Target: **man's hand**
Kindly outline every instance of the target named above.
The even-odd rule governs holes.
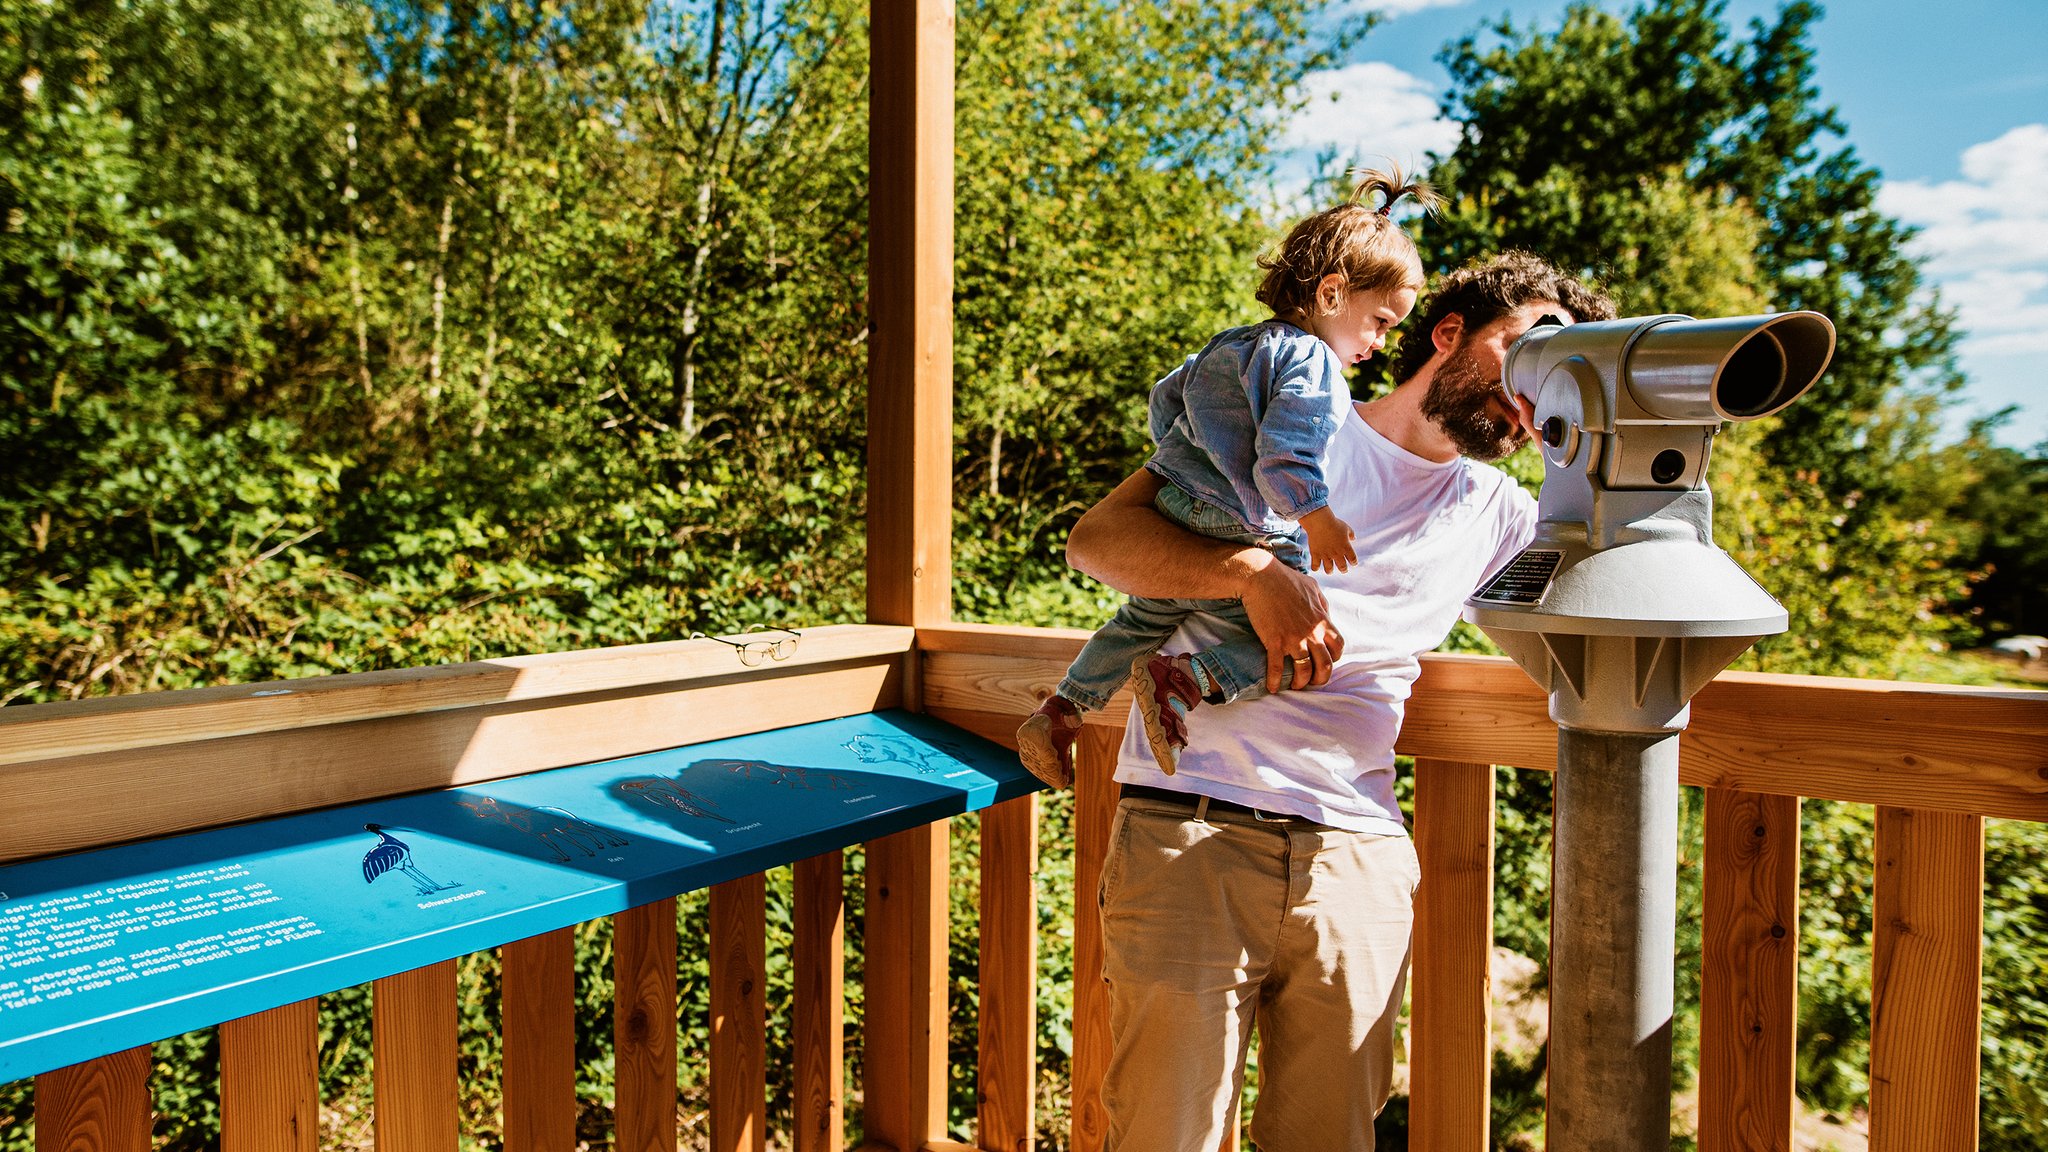
[[[1294,689],[1321,686],[1328,681],[1333,664],[1343,655],[1343,638],[1330,620],[1324,594],[1311,577],[1280,562],[1269,553],[1263,553],[1268,562],[1255,567],[1241,597],[1254,630],[1267,650],[1266,690],[1278,692],[1285,685]],[[1291,683],[1283,678],[1284,660],[1293,658]]]
[[[1311,569],[1330,573],[1346,571],[1358,561],[1352,543],[1353,533],[1346,522],[1339,518],[1325,505],[1306,514],[1300,520],[1309,548]]]

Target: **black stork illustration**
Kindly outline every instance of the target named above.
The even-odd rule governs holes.
[[[409,846],[392,835],[378,824],[366,823],[364,829],[379,835],[379,842],[368,851],[362,861],[365,883],[372,883],[383,874],[395,870],[401,872],[414,883],[417,893],[424,896],[455,887],[455,884],[438,884],[413,865]]]

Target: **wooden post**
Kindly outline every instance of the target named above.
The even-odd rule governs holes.
[[[952,343],[954,10],[950,0],[871,0],[870,188],[867,602],[869,622],[924,626],[949,620],[952,423]]]
[[[150,1047],[145,1045],[39,1075],[36,1079],[36,1152],[148,1152],[151,1146]]]
[[[1100,1093],[1110,1057],[1109,1006],[1103,976],[1104,952],[1098,901],[1099,886],[1119,796],[1113,776],[1123,729],[1090,723],[1083,730],[1075,746],[1075,957],[1074,962],[1071,1145],[1075,1152],[1102,1152],[1109,1136]]]
[[[614,917],[615,1141],[616,1152],[676,1152],[677,1047],[676,900],[671,896],[629,909]]]
[[[1870,1076],[1870,1149],[1875,1152],[1970,1152],[1976,1148],[1981,1028],[1983,817],[1879,806],[1877,810]]]
[[[319,1136],[319,1036],[317,999],[307,999],[220,1024],[220,1100],[222,1124],[222,1152],[316,1152]]]
[[[1415,766],[1415,845],[1421,867],[1421,882],[1416,893],[1413,947],[1410,1143],[1419,1152],[1482,1152],[1489,1147],[1491,964],[1493,936],[1493,852],[1495,837],[1495,792],[1493,768],[1487,764],[1418,759]]]
[[[574,929],[565,928],[505,944],[502,953],[503,1122],[505,1152],[547,1152],[574,1147],[577,1107],[575,1080]]]
[[[1037,865],[1038,798],[1034,793],[989,808],[982,815],[982,844],[978,1144],[986,1152],[1029,1152],[1033,1148],[1036,1038],[1035,983],[1037,921],[1034,882]]]
[[[930,1141],[944,1139],[947,1105],[947,921],[948,821],[939,821],[866,843],[866,938],[863,1124],[865,1140],[904,1152],[918,1152]]]
[[[766,1146],[765,991],[765,882],[760,872],[712,887],[710,900],[711,990],[710,1063],[712,1152],[763,1152]]]
[[[1700,1152],[1789,1152],[1792,1145],[1798,928],[1799,808],[1798,798],[1711,787],[1706,789],[1699,1132]]]
[[[373,982],[373,1097],[376,1152],[454,1152],[458,1145],[457,1070],[457,974],[455,961],[449,960],[400,973]]]
[[[844,1069],[843,1041],[844,903],[844,854],[834,850],[794,864],[795,925],[792,962],[795,970],[795,1129],[792,1135],[793,1152],[839,1152],[843,1149]]]

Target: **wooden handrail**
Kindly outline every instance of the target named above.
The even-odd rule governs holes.
[[[1872,1079],[1873,1148],[1905,1150],[1930,1131],[1964,1143],[1974,1130],[1983,816],[2048,820],[2048,694],[1802,677],[1726,674],[1700,695],[1682,757],[1681,778],[1709,788],[1701,1094],[1720,1114],[1700,1129],[1703,1152],[1789,1140],[1796,957],[1797,800],[1811,795],[1880,805]],[[1424,886],[1418,905],[1411,1144],[1421,1150],[1486,1147],[1486,955],[1491,859],[1472,850],[1491,826],[1490,764],[1552,768],[1556,736],[1539,693],[1509,662],[1481,657],[1427,656],[1400,750],[1416,754]],[[635,652],[636,673],[580,653],[558,658],[553,693],[451,706],[427,674],[423,709],[328,721],[315,707],[306,728],[232,734],[234,700],[203,696],[185,717],[211,715],[228,725],[162,750],[230,748],[243,739],[278,740],[294,752],[361,739],[388,755],[396,723],[439,722],[452,712],[524,717],[528,734],[573,721],[622,687],[663,715],[728,713],[715,722],[758,730],[828,707],[899,694],[909,629],[848,631],[837,658],[747,675],[671,676]],[[869,845],[869,1133],[893,1148],[967,1149],[922,1135],[944,1124],[946,831],[942,822]],[[1030,931],[1029,797],[983,816],[982,1148],[1013,1148],[1031,1135]],[[914,658],[928,711],[1004,741],[1087,636],[1086,632],[963,625],[917,630]],[[653,1147],[669,1147],[674,1043],[657,1022],[673,1015],[673,902],[662,900],[619,917],[619,1125]],[[505,1024],[506,1089],[543,1097],[507,1105],[507,1138],[519,1127],[527,1147],[544,1146],[572,1122],[567,932],[506,947],[506,981],[533,980]],[[838,1148],[839,856],[835,853],[799,865],[800,1068],[800,1148]],[[442,1142],[452,1102],[439,1099],[454,1059],[448,966],[439,965],[379,982],[379,1044],[403,1047],[403,1077],[379,1077],[380,1124]],[[719,1148],[761,1147],[758,920],[758,877],[728,887],[713,999],[735,1028],[713,1059]],[[223,1028],[225,1148],[311,1115],[311,1001]],[[1096,1084],[1109,1054],[1097,925],[1084,913],[1076,927],[1073,1148],[1100,1149],[1106,1136]],[[147,1095],[137,1049],[39,1078],[38,1110],[53,1133],[133,1115]],[[1107,854],[1120,709],[1091,722],[1078,750],[1076,882],[1086,897]],[[176,715],[189,703],[160,697],[149,706],[76,705],[116,719]],[[330,690],[344,712],[382,693],[381,682]],[[0,783],[71,757],[57,756],[0,769]],[[218,781],[236,765],[216,762],[204,778]],[[1940,1050],[1940,1075],[1929,1075],[1927,1052]]]

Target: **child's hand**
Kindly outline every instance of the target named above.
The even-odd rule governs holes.
[[[1309,548],[1311,569],[1328,572],[1346,572],[1358,560],[1352,545],[1353,532],[1347,524],[1336,516],[1327,505],[1302,516],[1301,522]]]

